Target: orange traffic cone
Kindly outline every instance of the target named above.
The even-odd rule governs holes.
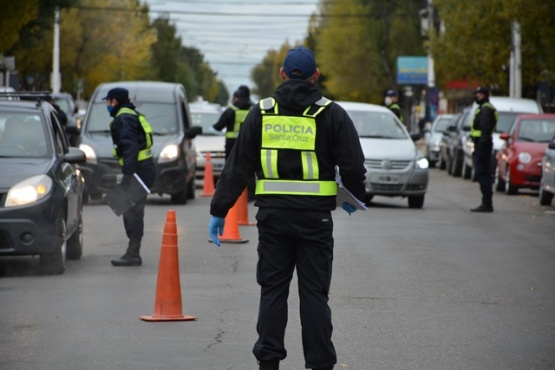
[[[239,232],[238,221],[238,200],[234,205],[229,211],[225,219],[225,223],[223,235],[219,239],[221,243],[245,243],[249,240],[242,239]]]
[[[242,225],[253,226],[255,225],[255,223],[249,221],[248,210],[248,197],[247,188],[245,188],[245,189],[241,195],[238,199],[237,204],[238,202],[238,225]]]
[[[206,152],[206,156],[204,176],[203,192],[199,196],[208,197],[213,196],[215,191],[214,182],[213,171],[211,161],[211,157],[210,152]]]
[[[182,310],[182,302],[178,261],[177,232],[175,211],[169,210],[167,215],[162,242],[158,274],[154,311],[153,316],[138,316],[145,321],[187,321],[196,320],[197,318],[193,316],[184,316]]]

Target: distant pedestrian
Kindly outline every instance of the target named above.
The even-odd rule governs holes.
[[[395,92],[396,91],[391,89],[386,92],[385,103],[385,105],[398,117],[401,122],[403,122],[402,112],[401,108],[397,102],[398,101],[397,97],[397,93]]]
[[[482,203],[477,207],[470,210],[473,212],[493,212],[492,198],[493,194],[492,189],[492,184],[491,167],[493,142],[492,135],[495,129],[498,118],[498,112],[489,101],[489,89],[482,87],[478,87],[475,92],[475,101],[478,105],[471,126],[470,136],[474,142],[473,163],[475,170],[476,178],[479,184],[482,195]]]
[[[331,340],[332,332],[331,311],[328,303],[331,280],[334,245],[331,211],[336,208],[336,166],[345,185],[361,200],[365,194],[365,173],[364,158],[357,132],[353,123],[343,108],[322,96],[315,82],[320,76],[312,51],[302,47],[290,49],[279,72],[283,80],[272,97],[264,99],[249,112],[229,158],[226,162],[211,203],[209,234],[216,245],[221,245],[217,235],[222,235],[226,215],[255,173],[257,174],[255,206],[260,207],[256,216],[258,231],[258,253],[257,278],[261,291],[257,329],[259,337],[254,346],[253,353],[259,363],[259,370],[278,370],[280,362],[287,356],[284,340],[288,314],[287,302],[293,271],[297,269],[303,347],[306,368],[316,370],[331,370],[338,360]],[[344,202],[343,209],[351,214],[356,210],[353,205]]]
[[[110,90],[105,97],[108,113],[115,119],[109,124],[114,148],[114,156],[117,157],[123,173],[122,186],[129,187],[135,172],[147,187],[151,188],[155,180],[156,172],[151,150],[152,142],[152,131],[147,122],[139,120],[139,113],[135,110],[135,106],[130,102],[127,89],[117,87]],[[141,201],[137,203],[127,211],[123,213],[123,218],[126,234],[129,240],[126,252],[122,257],[111,261],[113,266],[139,266],[143,264],[140,255],[141,243],[144,231],[144,212],[146,201],[146,197]]]

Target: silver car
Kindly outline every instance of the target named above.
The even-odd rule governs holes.
[[[440,149],[440,143],[443,136],[444,131],[446,131],[452,121],[457,115],[455,114],[438,114],[432,123],[430,131],[425,133],[426,151],[427,158],[431,167],[435,167],[436,162],[438,161]]]
[[[541,163],[542,167],[542,174],[541,178],[540,187],[539,199],[540,205],[546,206],[551,205],[555,192],[555,136],[552,141],[548,146],[545,151],[545,153]]]
[[[416,146],[414,141],[420,139],[418,134],[411,136],[407,131],[405,127],[390,110],[382,106],[371,104],[340,101],[336,102],[345,109],[354,123],[357,130],[365,157],[366,177],[366,193],[365,202],[369,203],[375,196],[408,197],[408,204],[410,208],[422,208],[423,206],[429,178],[428,168],[429,164],[425,156]]]

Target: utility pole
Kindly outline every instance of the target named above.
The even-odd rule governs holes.
[[[58,6],[55,11],[54,35],[53,62],[53,69],[51,79],[51,85],[53,93],[59,93],[61,89],[61,80],[59,68],[59,43],[60,11]]]
[[[520,27],[519,23],[515,21],[511,23],[511,44],[510,67],[510,97],[516,98],[520,98],[522,95],[522,88],[521,65],[521,40]]]

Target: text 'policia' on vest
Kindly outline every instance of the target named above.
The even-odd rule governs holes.
[[[320,113],[333,101],[323,98],[306,109],[301,116],[287,116],[279,115],[278,106],[273,98],[266,98],[259,103],[262,115],[262,128],[261,163],[264,176],[256,181],[256,195],[278,194],[285,195],[300,195],[333,196],[337,195],[337,184],[335,180],[321,180],[318,165],[315,149],[317,127],[315,118]],[[302,165],[302,179],[292,180],[281,180],[278,171],[278,154],[279,150],[293,150],[298,151]]]
[[[142,128],[145,135],[145,147],[140,150],[137,157],[137,161],[142,161],[152,157],[152,151],[151,149],[153,141],[153,134],[152,129],[145,116],[129,108],[123,108],[120,109],[117,113],[116,118],[122,114],[130,114],[138,117],[140,123]],[[112,152],[113,156],[118,158],[118,163],[123,167],[124,161],[122,154],[118,150],[117,146],[114,143],[114,147]],[[113,121],[110,124],[110,129],[112,129]]]

